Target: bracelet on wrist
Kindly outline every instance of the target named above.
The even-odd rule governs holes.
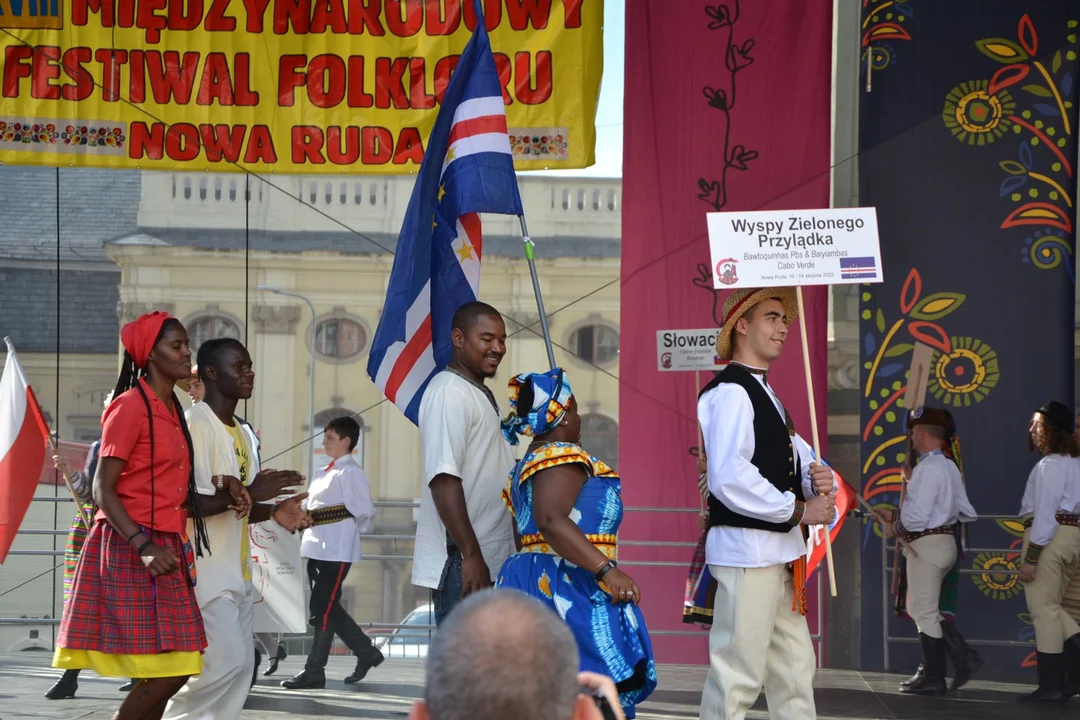
[[[134,538],[143,533],[141,529],[138,529],[137,531],[132,534],[127,538],[127,542],[130,543]]]
[[[142,554],[146,548],[153,544],[152,540],[148,540],[140,546],[137,550],[137,554],[142,557]]]
[[[594,575],[596,580],[600,582],[609,572],[617,567],[617,563],[612,560],[608,560]]]

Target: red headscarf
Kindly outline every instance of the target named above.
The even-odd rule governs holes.
[[[134,321],[124,325],[120,334],[122,345],[132,358],[138,368],[145,368],[150,354],[165,322],[173,318],[168,313],[159,311],[140,316]]]

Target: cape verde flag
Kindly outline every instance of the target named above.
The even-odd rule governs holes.
[[[452,75],[434,125],[405,216],[388,285],[386,303],[373,340],[367,368],[370,377],[389,400],[395,403],[414,424],[418,422],[419,403],[432,376],[446,367],[451,355],[451,321],[458,308],[477,299],[483,243],[479,213],[521,215],[522,207],[514,169],[500,82],[482,16]]]

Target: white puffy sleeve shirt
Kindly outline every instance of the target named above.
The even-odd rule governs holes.
[[[1044,547],[1050,543],[1059,526],[1055,516],[1059,512],[1074,514],[1080,513],[1080,459],[1061,455],[1050,455],[1042,458],[1031,471],[1022,500],[1020,512],[1021,517],[1031,516],[1032,522],[1029,539],[1031,544]]]
[[[955,463],[943,455],[935,454],[922,459],[914,468],[905,495],[900,514],[900,521],[905,531],[920,532],[959,522],[970,522],[978,517],[967,496],[961,475]]]
[[[330,466],[318,473],[308,488],[309,496],[305,502],[306,510],[311,510],[343,504],[353,516],[340,522],[317,526],[304,530],[301,546],[301,555],[306,558],[327,561],[355,563],[361,560],[359,533],[370,531],[375,513],[368,478],[351,454],[332,461]]]
[[[709,492],[731,510],[745,516],[772,523],[786,523],[794,513],[796,498],[792,492],[782,492],[765,479],[751,461],[755,451],[754,410],[748,395],[741,386],[731,383],[721,383],[701,397],[698,403],[698,419],[701,426],[707,458]],[[710,528],[706,543],[706,560],[709,565],[753,568],[790,563],[807,552],[800,528],[792,527],[788,533],[724,526]],[[813,496],[808,469],[814,457],[806,443],[796,436],[793,442],[793,455],[798,454],[801,465],[804,498]],[[783,420],[783,407],[778,398],[759,375],[754,378],[764,386]]]

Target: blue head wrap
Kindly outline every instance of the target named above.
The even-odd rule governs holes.
[[[511,379],[509,383],[509,396],[510,412],[502,422],[503,433],[511,445],[518,445],[518,435],[539,436],[548,432],[560,422],[569,407],[572,391],[569,381],[561,368],[556,368],[545,373],[523,373]],[[530,382],[533,390],[532,404],[527,413],[522,413],[518,403],[521,387]]]

